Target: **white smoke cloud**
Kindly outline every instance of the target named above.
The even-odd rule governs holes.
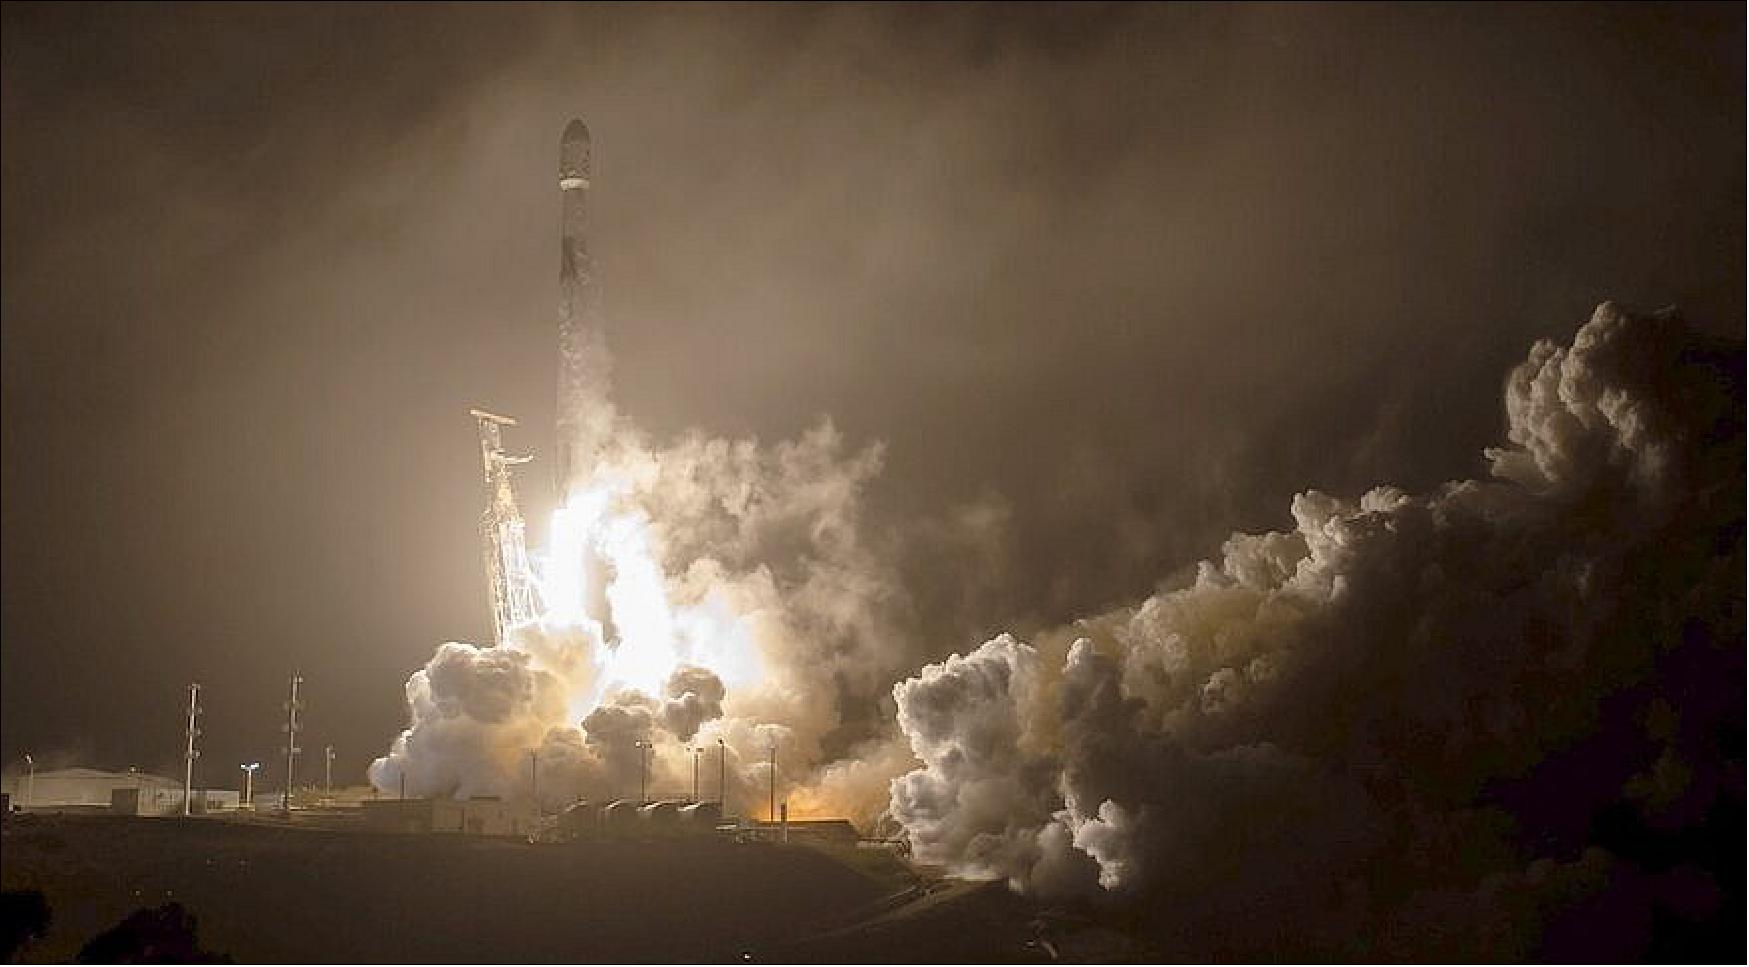
[[[662,720],[665,728],[683,742],[690,741],[696,734],[700,725],[721,716],[725,687],[717,676],[708,670],[694,666],[682,665],[670,676],[666,689],[668,697],[662,707]]]
[[[763,815],[771,783],[769,760],[775,747],[781,796],[817,813],[875,815],[895,767],[874,778],[842,758],[877,731],[865,713],[911,660],[893,627],[905,604],[887,547],[869,544],[861,525],[862,491],[882,466],[879,446],[850,451],[832,424],[823,421],[797,439],[772,446],[689,435],[668,449],[655,449],[621,425],[589,478],[574,487],[547,546],[548,614],[494,650],[448,644],[408,682],[410,726],[369,773],[380,790],[396,792],[404,775],[409,795],[520,795],[538,782],[542,798],[630,796],[641,781],[639,742],[654,744],[647,766],[651,794],[690,793],[696,758],[721,755],[731,808]]]
[[[528,651],[512,648],[481,648],[453,641],[440,647],[428,666],[414,673],[406,686],[410,713],[417,726],[398,737],[388,756],[377,760],[370,769],[370,780],[379,790],[399,792],[403,787],[411,795],[452,795],[460,797],[495,794],[517,774],[520,757],[541,744],[552,720],[565,716],[565,687],[560,677],[540,665]]]
[[[900,728],[922,765],[891,783],[891,810],[921,858],[1045,894],[1074,891],[1153,897],[1209,949],[1256,957],[1287,935],[1296,950],[1355,957],[1400,898],[1468,888],[1518,862],[1484,794],[1587,735],[1608,695],[1652,676],[1660,656],[1683,646],[1701,620],[1717,627],[1711,640],[1741,649],[1741,610],[1729,608],[1742,568],[1718,543],[1718,521],[1741,532],[1741,507],[1697,515],[1694,495],[1741,484],[1741,439],[1733,462],[1697,445],[1725,416],[1671,389],[1704,384],[1708,372],[1685,350],[1686,331],[1671,317],[1636,317],[1605,303],[1566,348],[1540,342],[1506,384],[1509,445],[1488,452],[1495,480],[1450,482],[1421,497],[1383,486],[1351,502],[1313,491],[1294,497],[1292,532],[1234,535],[1186,586],[1040,636],[1033,646],[1003,635],[895,686]],[[1624,765],[1629,791],[1652,804],[1680,795],[1681,770],[1650,761]],[[1489,947],[1481,930],[1468,957],[1527,947]]]
[[[918,861],[945,864],[961,875],[986,878],[1007,876],[1019,882],[1039,859],[1038,833],[1057,807],[1052,785],[1057,763],[1031,750],[1037,743],[1036,726],[1027,717],[1037,713],[1044,684],[1037,651],[1005,634],[986,643],[965,657],[954,655],[894,687],[899,726],[923,766],[892,783],[892,815],[904,828]]]
[[[1514,839],[1497,791],[1595,730],[1605,696],[1637,681],[1656,691],[1659,662],[1695,637],[1741,649],[1740,548],[1741,508],[1718,496],[1741,483],[1741,437],[1718,429],[1721,410],[1739,406],[1675,319],[1633,316],[1605,303],[1568,346],[1540,342],[1506,382],[1507,445],[1487,451],[1491,479],[1453,481],[1420,495],[1381,486],[1350,500],[1309,490],[1292,498],[1290,531],[1233,535],[1185,581],[1136,604],[1021,640],[1005,634],[904,677],[924,652],[897,564],[909,538],[866,528],[862,494],[882,466],[880,447],[850,450],[829,422],[777,447],[693,435],[656,450],[622,427],[609,457],[567,508],[576,539],[551,542],[583,563],[570,588],[598,587],[564,619],[528,626],[497,650],[450,643],[408,682],[411,724],[370,774],[379,788],[419,794],[518,794],[538,769],[543,797],[630,795],[646,767],[653,793],[687,789],[703,756],[720,757],[730,810],[762,816],[772,778],[799,810],[895,824],[922,861],[1045,895],[1145,896],[1199,943],[1176,952],[1262,956],[1290,938],[1293,949],[1337,958],[1413,949],[1417,918],[1455,897],[1518,889],[1512,902],[1477,901],[1472,944],[1438,948],[1459,957],[1532,952],[1531,911],[1619,877],[1573,851],[1540,868]],[[1674,816],[1728,784],[1664,728],[1654,753],[1622,764],[1612,792],[1651,815]],[[999,499],[918,526],[920,546],[998,560],[1008,524]]]

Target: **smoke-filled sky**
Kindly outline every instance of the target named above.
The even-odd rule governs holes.
[[[179,757],[185,683],[203,681],[208,781],[230,783],[236,761],[273,758],[284,679],[295,666],[307,679],[306,747],[337,746],[337,776],[356,781],[406,719],[401,686],[442,641],[490,639],[475,522],[482,503],[471,404],[522,416],[510,442],[545,456],[553,422],[558,132],[583,115],[595,134],[594,249],[604,284],[620,411],[660,440],[693,426],[715,437],[793,438],[828,415],[853,449],[883,442],[884,469],[866,486],[872,530],[905,536],[906,656],[935,661],[1008,629],[1022,635],[1142,600],[1240,530],[1294,529],[1288,498],[1310,487],[1353,496],[1386,481],[1413,490],[1487,473],[1481,450],[1504,437],[1500,384],[1538,337],[1565,342],[1603,299],[1649,308],[1675,303],[1701,331],[1737,335],[1743,323],[1744,17],[1740,6],[1308,6],[60,7],[8,4],[3,11],[3,653],[3,752],[168,770]],[[540,533],[555,496],[534,472],[524,499]]]

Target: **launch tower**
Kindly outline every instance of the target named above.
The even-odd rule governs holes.
[[[525,525],[515,498],[511,468],[528,462],[532,457],[506,454],[502,440],[502,427],[516,425],[515,419],[475,408],[470,411],[479,427],[483,474],[487,490],[487,506],[481,517],[482,548],[489,587],[495,645],[502,645],[515,626],[535,620],[540,614],[538,590],[526,545]]]

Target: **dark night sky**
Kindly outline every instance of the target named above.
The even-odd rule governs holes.
[[[874,498],[894,525],[965,501],[1003,500],[1013,513],[1015,564],[973,612],[942,608],[927,654],[1135,599],[1235,529],[1281,526],[1290,494],[1314,486],[1350,494],[1382,481],[1417,487],[1479,472],[1479,449],[1500,435],[1500,378],[1537,336],[1567,336],[1599,301],[1678,306],[1700,327],[1737,334],[1743,322],[1744,19],[1742,7],[1196,7],[54,7],[8,4],[3,13],[3,737],[5,758],[62,751],[84,764],[174,769],[184,684],[206,683],[208,774],[216,784],[276,748],[279,695],[294,664],[308,678],[308,748],[334,743],[350,780],[404,722],[400,686],[438,642],[487,632],[475,523],[480,501],[470,403],[526,416],[525,442],[541,449],[552,424],[557,135],[569,115],[586,116],[597,138],[596,233],[625,410],[649,430],[787,437],[829,413],[852,440],[887,440],[889,461]],[[529,496],[537,533],[552,495]]]

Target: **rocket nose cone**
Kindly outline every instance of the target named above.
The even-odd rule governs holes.
[[[591,138],[586,125],[579,119],[572,119],[564,130],[561,141],[561,152],[559,166],[560,188],[567,190],[587,187],[589,179]]]

